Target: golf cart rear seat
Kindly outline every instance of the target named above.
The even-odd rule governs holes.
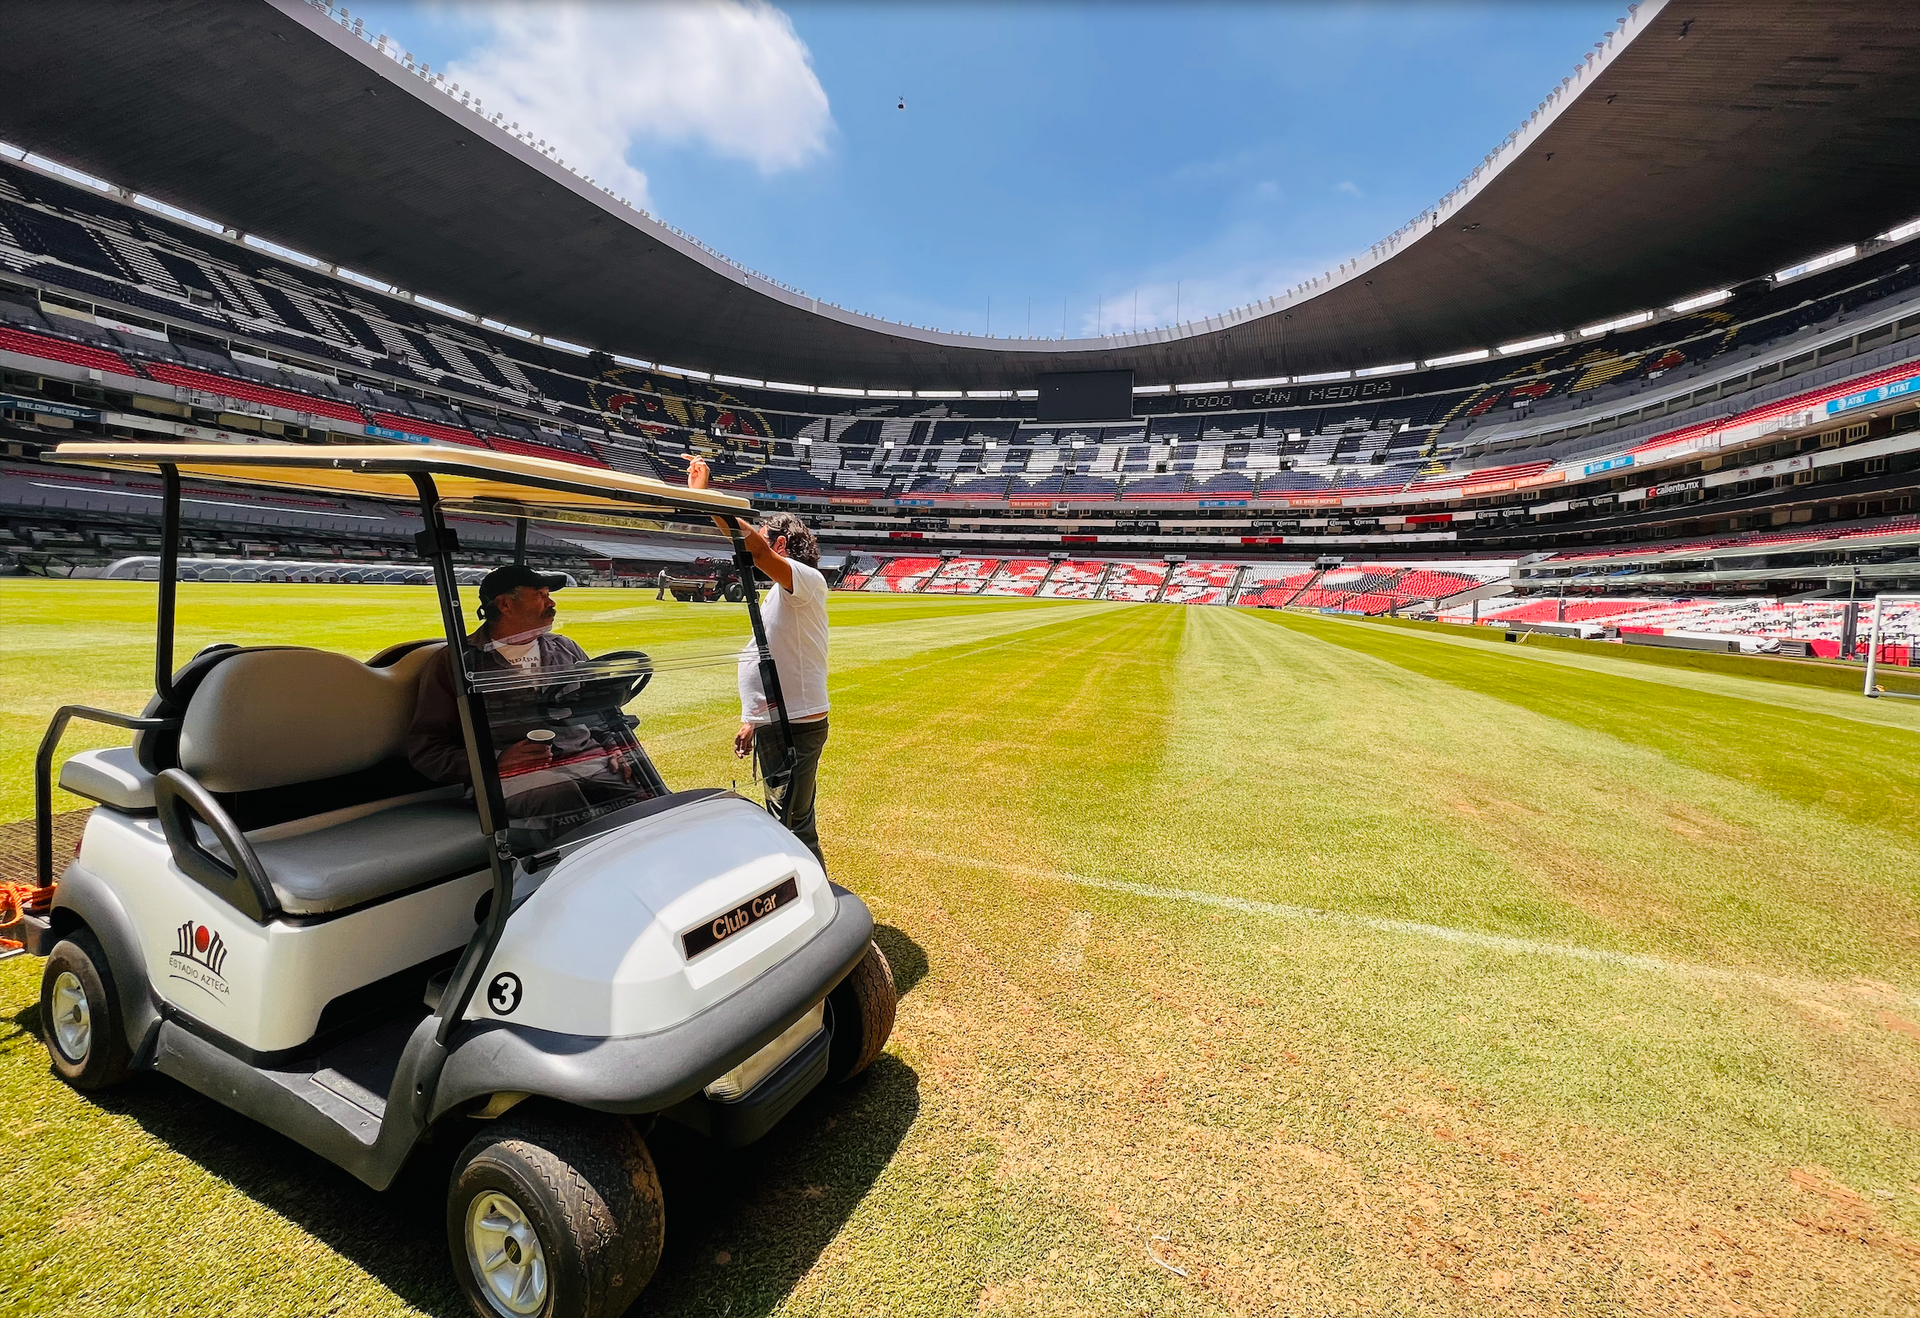
[[[222,875],[236,869],[232,851],[249,851],[280,912],[305,917],[337,912],[488,867],[488,846],[463,787],[435,785],[413,773],[401,753],[424,666],[442,661],[443,643],[391,651],[367,665],[339,653],[297,648],[229,649],[201,655],[182,672],[194,680],[175,688],[186,702],[177,739],[137,747],[142,769],[183,771],[190,783],[162,778],[158,795],[162,819],[182,868],[216,890],[245,887]],[[168,797],[187,800],[193,817],[191,842],[181,833],[186,814],[169,815]],[[197,850],[219,861],[210,883]],[[105,766],[89,766],[77,776],[83,780]],[[257,900],[262,919],[274,913]]]

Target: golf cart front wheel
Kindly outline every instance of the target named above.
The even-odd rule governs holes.
[[[75,1088],[88,1091],[102,1090],[122,1082],[130,1072],[131,1055],[104,950],[90,932],[81,928],[56,945],[47,960],[41,984],[40,1011],[43,1035],[54,1071]]]
[[[662,1195],[652,1159],[640,1136],[626,1119],[580,1111],[536,1112],[491,1121],[466,1147],[453,1170],[446,1224],[456,1275],[475,1312],[483,1318],[615,1318],[629,1306],[654,1273],[665,1233]]]
[[[889,963],[877,943],[870,943],[865,956],[828,997],[833,1023],[828,1078],[837,1083],[849,1080],[868,1067],[884,1048],[893,1027],[897,1003],[897,991]]]

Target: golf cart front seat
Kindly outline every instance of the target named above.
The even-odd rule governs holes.
[[[318,649],[278,648],[233,651],[202,674],[186,702],[177,743],[178,774],[161,773],[157,794],[162,822],[181,868],[256,918],[326,916],[488,867],[488,845],[463,787],[433,785],[405,765],[403,747],[424,667],[443,660],[444,644],[414,646],[382,667]]]

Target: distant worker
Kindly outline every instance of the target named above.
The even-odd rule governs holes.
[[[817,833],[816,798],[819,762],[828,737],[827,679],[829,640],[826,581],[818,569],[818,542],[812,531],[793,513],[772,514],[761,528],[742,520],[743,537],[757,569],[775,583],[762,613],[790,726],[796,759],[789,775],[785,774],[787,747],[762,685],[756,645],[750,641],[740,656],[738,675],[743,720],[735,738],[736,757],[753,754],[767,791],[769,809],[825,864]],[[709,488],[711,470],[701,456],[689,454],[688,485],[695,490]]]

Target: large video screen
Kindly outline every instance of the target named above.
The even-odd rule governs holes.
[[[1133,373],[1130,369],[1104,371],[1044,374],[1038,377],[1038,421],[1045,422],[1127,421],[1133,417]]]

